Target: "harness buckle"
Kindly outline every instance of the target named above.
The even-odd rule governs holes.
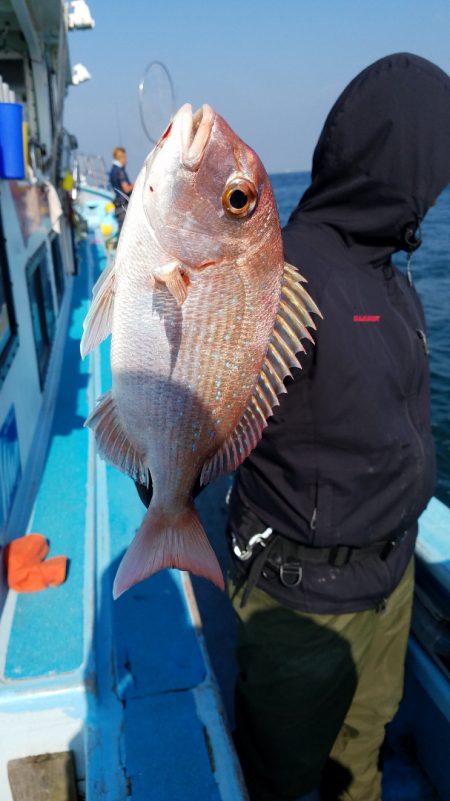
[[[253,535],[249,540],[245,548],[241,549],[237,541],[236,535],[233,530],[231,532],[233,554],[242,561],[246,561],[252,557],[255,546],[260,545],[264,548],[266,545],[269,538],[273,532],[273,528],[266,528],[263,532]]]
[[[299,585],[302,580],[303,570],[301,564],[297,562],[286,562],[280,566],[279,572],[281,584],[288,588],[293,588]]]

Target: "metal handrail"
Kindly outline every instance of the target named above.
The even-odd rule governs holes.
[[[94,188],[109,189],[109,179],[104,158],[98,155],[90,154],[77,153],[74,159],[73,175],[76,185],[84,184]]]

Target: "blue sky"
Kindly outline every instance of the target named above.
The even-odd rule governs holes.
[[[195,109],[206,101],[222,115],[243,139],[256,150],[269,172],[309,169],[316,140],[330,107],[348,82],[363,68],[385,54],[408,50],[430,59],[450,74],[450,0],[248,0],[219,2],[202,0],[127,0],[87,0],[96,23],[94,30],[68,33],[72,64],[83,63],[92,75],[92,81],[70,88],[66,104],[65,127],[77,136],[81,151],[103,155],[109,165],[112,147],[123,143],[128,150],[130,178],[134,178],[151,146],[143,132],[138,111],[138,85],[149,62],[160,59],[168,66],[175,87],[176,105],[191,101]]]

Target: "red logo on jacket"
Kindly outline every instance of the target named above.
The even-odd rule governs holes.
[[[353,322],[368,322],[372,323],[381,321],[380,320],[380,315],[354,315],[353,318]]]

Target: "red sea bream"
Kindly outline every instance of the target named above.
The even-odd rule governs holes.
[[[206,104],[193,116],[190,105],[183,105],[144,164],[132,194],[113,266],[103,273],[94,289],[81,347],[83,357],[111,333],[112,389],[102,397],[86,423],[95,433],[98,451],[104,459],[143,484],[153,483],[153,498],[140,528],[121,563],[114,584],[115,598],[134,584],[166,567],[176,567],[204,576],[223,588],[223,575],[194,506],[191,493],[199,478],[203,485],[236,468],[257,444],[292,366],[297,366],[302,337],[312,338],[306,328],[314,326],[309,312],[319,312],[302,285],[303,280],[294,267],[285,264],[277,210],[269,179],[256,153],[241,141],[224,120]]]

